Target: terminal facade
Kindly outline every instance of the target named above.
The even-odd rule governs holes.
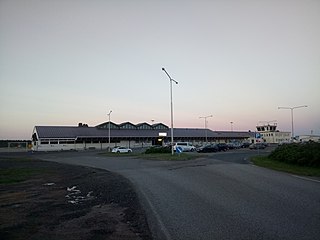
[[[119,124],[111,122],[106,122],[90,128],[87,124],[78,124],[78,126],[35,126],[32,135],[33,151],[49,151],[72,150],[77,150],[96,149],[101,150],[115,147],[116,146],[123,146],[131,148],[140,148],[149,147],[153,145],[162,145],[169,144],[171,140],[171,132],[169,127],[162,123],[152,124],[144,123],[134,124],[130,122],[126,122]],[[222,142],[227,143],[232,141],[243,142],[251,142],[254,137],[254,133],[249,131],[213,131],[209,129],[189,128],[173,128],[174,142],[190,142],[194,145],[201,145],[206,143],[206,138],[208,143],[215,143]]]
[[[170,144],[171,138],[171,132],[169,127],[162,123],[151,124],[145,123],[134,124],[130,122],[126,122],[119,124],[111,122],[105,122],[94,127],[90,127],[86,124],[79,123],[78,126],[35,126],[32,135],[32,149],[35,151],[49,151],[72,150],[78,150],[95,149],[100,150],[112,148],[116,146],[122,146],[132,148],[140,148],[149,147],[155,145],[163,145]],[[189,142],[196,146],[208,143],[212,143],[247,142],[251,143],[264,142],[271,144],[278,144],[291,141],[291,133],[278,131],[276,124],[269,124],[257,126],[256,132],[246,131],[214,131],[209,129],[199,128],[174,128],[173,132],[174,138],[174,142]]]

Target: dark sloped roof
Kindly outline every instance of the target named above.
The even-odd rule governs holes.
[[[213,131],[209,129],[203,129],[183,128],[176,128],[178,129],[174,129],[174,131],[173,135],[176,137],[191,137],[189,138],[196,137],[203,137],[206,135],[208,136],[206,137],[217,138],[247,138],[251,137],[251,134],[248,132],[244,132],[232,131],[234,132],[226,131]]]
[[[136,125],[130,122],[125,122],[120,124],[119,123],[120,128],[124,126],[129,125],[133,127],[136,127]]]
[[[38,135],[38,138],[61,138],[69,138],[73,139],[80,138],[107,138],[109,135],[108,129],[99,129],[95,127],[85,127],[51,126],[36,126],[35,129]],[[155,137],[159,136],[159,133],[166,133],[169,138],[171,134],[170,129],[146,129],[142,130],[132,129],[111,129],[110,133],[111,137]],[[205,136],[205,129],[176,128],[175,128],[174,131],[174,138],[200,138]],[[222,138],[247,138],[254,134],[249,132],[238,132],[218,131],[214,131],[207,129],[207,137]]]
[[[173,132],[174,137],[191,137],[189,138],[196,137],[204,137],[205,133],[204,129],[199,129],[181,128],[175,128],[174,127]],[[170,136],[172,135],[170,134],[169,134]],[[209,130],[208,131],[209,133]]]
[[[93,136],[97,135],[94,133],[95,128],[89,127],[77,127],[57,126],[36,126],[35,128],[38,135],[38,138],[74,138],[74,139],[82,135]]]
[[[213,131],[209,130],[207,134],[208,134],[208,137],[212,137],[221,138],[219,137],[228,138],[243,138],[254,137],[254,133],[241,131]]]
[[[108,128],[109,126],[109,121],[107,122],[105,122],[100,124],[95,127],[99,128]],[[115,129],[119,129],[119,125],[115,123],[110,121],[110,126],[111,128]]]

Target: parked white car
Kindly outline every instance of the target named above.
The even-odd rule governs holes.
[[[191,144],[192,143],[186,142],[178,142],[174,145],[174,149],[175,151],[177,147],[180,147],[184,153],[185,152],[192,151],[192,152],[196,150],[196,147]]]
[[[112,149],[112,152],[115,153],[131,153],[132,151],[132,149],[125,147],[116,147]]]

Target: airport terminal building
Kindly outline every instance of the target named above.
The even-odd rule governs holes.
[[[101,150],[115,147],[116,146],[123,146],[133,148],[149,147],[153,145],[164,145],[170,143],[171,139],[171,129],[163,123],[152,124],[144,123],[134,124],[130,122],[126,122],[119,124],[111,122],[106,122],[90,128],[88,125],[79,123],[78,126],[35,126],[32,135],[33,151],[50,151],[73,150],[77,150],[96,149]],[[173,128],[174,142],[180,141],[189,142],[195,145],[202,144],[207,140],[209,142],[225,142],[238,141],[240,142],[247,141],[251,142],[254,137],[254,132],[234,131],[213,131],[209,129],[187,128]]]

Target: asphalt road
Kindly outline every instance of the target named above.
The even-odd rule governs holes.
[[[38,155],[47,160],[88,166],[105,169],[119,173],[131,180],[137,189],[145,206],[150,227],[156,239],[171,239],[175,240],[198,239],[291,239],[320,239],[320,181],[312,179],[307,179],[254,166],[248,160],[249,156],[258,152],[246,150],[240,150],[231,152],[212,154],[208,157],[190,161],[180,162],[152,161],[130,158],[106,157],[86,153],[52,154]]]

